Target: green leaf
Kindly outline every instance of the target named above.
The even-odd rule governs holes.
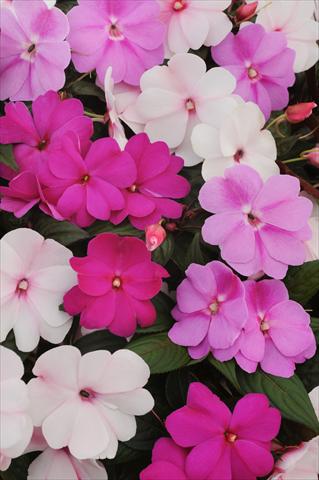
[[[173,254],[175,246],[175,242],[174,238],[172,234],[168,234],[166,238],[162,244],[155,250],[152,253],[152,259],[153,261],[162,265],[166,265],[168,261],[169,261]]]
[[[128,344],[127,348],[141,356],[149,366],[152,374],[164,373],[175,370],[184,366],[188,363],[189,359],[186,349],[171,342],[166,333],[159,333],[157,334],[144,336],[132,341]]]
[[[313,317],[311,319],[311,327],[313,331],[316,338],[316,341],[318,345],[319,343],[319,318]]]
[[[290,378],[284,378],[275,376],[259,371],[253,374],[248,374],[240,370],[237,375],[239,383],[243,392],[248,393],[252,392],[263,393],[268,397],[273,406],[277,407],[281,412],[283,417],[306,426],[315,433],[319,435],[319,423],[312,405],[306,390],[303,384],[297,375]]]
[[[236,364],[234,360],[227,361],[225,362],[221,362],[217,360],[211,355],[209,355],[208,359],[209,363],[227,378],[237,390],[238,392],[242,392],[240,385],[238,381],[236,369]]]
[[[182,369],[171,372],[167,375],[165,387],[165,392],[167,400],[172,409],[177,409],[181,407],[186,404],[187,393],[190,384],[198,379],[187,369]]]
[[[76,341],[74,345],[79,348],[82,354],[97,350],[107,350],[112,353],[119,349],[125,348],[127,344],[126,340],[123,338],[112,334],[106,330],[100,330],[88,334],[83,336]]]
[[[92,82],[91,82],[87,80],[82,80],[80,81],[75,83],[70,87],[72,91],[73,94],[77,95],[81,95],[94,96],[98,98],[103,102],[105,102],[105,95],[103,91]]]
[[[141,237],[145,234],[143,231],[135,229],[129,222],[123,222],[119,225],[114,225],[109,222],[101,221],[96,221],[93,225],[87,228],[87,232],[91,235],[96,235],[102,233],[113,233],[124,236],[130,236]]]
[[[11,145],[0,145],[0,162],[8,167],[12,168],[14,170],[18,171],[18,165],[16,164],[13,152],[13,146]]]
[[[314,260],[316,261],[306,262],[302,266],[289,268],[288,273],[284,281],[288,289],[290,298],[305,306],[308,302],[319,290],[319,260]]]
[[[69,222],[65,221],[58,221],[50,217],[42,214],[32,227],[46,238],[50,238],[57,241],[63,245],[67,246],[79,240],[85,239],[89,237],[86,231]]]
[[[172,299],[167,295],[162,292],[160,292],[157,296],[153,298],[152,302],[155,307],[157,315],[156,322],[151,326],[146,328],[138,327],[137,329],[137,333],[145,334],[150,333],[155,333],[159,332],[166,331],[173,325],[174,321],[171,315],[171,311],[174,307],[174,303]]]

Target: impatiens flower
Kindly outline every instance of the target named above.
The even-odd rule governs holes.
[[[246,300],[248,308],[248,320],[239,339],[234,346],[235,352],[235,359],[242,368],[250,373],[255,371],[259,362],[262,369],[268,373],[284,377],[289,377],[293,375],[295,368],[295,363],[300,363],[313,356],[316,350],[316,344],[314,335],[310,326],[310,316],[298,303],[289,299],[288,292],[283,282],[276,280],[264,280],[259,282],[249,281],[245,282]],[[214,355],[221,360],[227,360],[233,356],[234,352],[230,351],[230,356],[226,355],[227,351],[221,352],[214,351]]]
[[[160,225],[162,224],[156,223],[158,224],[153,224],[146,227],[145,232],[145,240],[146,246],[149,251],[153,251],[157,248],[164,242],[166,237],[166,233],[165,229]]]
[[[249,165],[259,172],[262,178],[265,180],[272,175],[279,173],[279,168],[275,162],[277,154],[276,143],[270,131],[263,128],[265,121],[264,117],[258,106],[251,102],[240,104],[223,120],[219,129],[206,124],[202,124],[195,126],[191,137],[193,149],[200,157],[204,158],[202,170],[202,176],[206,180],[216,176],[222,176],[226,168],[240,163]]]
[[[69,31],[67,16],[59,9],[55,7],[50,9],[44,1],[38,0],[19,1],[15,0],[12,8],[5,8],[1,10],[1,32],[0,39],[1,51],[0,74],[1,89],[0,100],[4,100],[8,98],[12,100],[32,100],[49,90],[56,91],[63,87],[65,80],[64,69],[68,66],[71,57],[69,44],[65,39]],[[49,112],[42,112],[43,115],[49,116]]]
[[[45,94],[37,98],[32,104],[32,116],[24,103],[20,102],[5,104],[5,116],[0,118],[0,143],[5,144],[14,144],[14,157],[19,167],[20,171],[27,170],[32,171],[36,173],[46,159],[48,153],[57,153],[61,148],[63,136],[68,132],[74,132],[77,136],[80,143],[83,149],[87,149],[93,130],[92,120],[84,116],[83,106],[80,100],[76,99],[68,99],[62,100],[58,94],[52,91],[50,91]],[[16,173],[12,172],[11,178]]]
[[[161,8],[161,19],[167,26],[167,32],[166,47],[167,53],[186,53],[190,49],[197,50],[204,44],[208,46],[216,45],[223,40],[232,28],[232,24],[227,15],[223,12],[230,4],[232,0],[159,0]],[[165,56],[169,58],[170,54]]]
[[[118,447],[118,441],[126,441],[134,437],[136,430],[135,415],[144,415],[153,408],[154,400],[148,391],[142,388],[148,380],[150,374],[149,367],[137,354],[128,350],[119,350],[112,354],[105,350],[98,350],[82,355],[76,347],[67,345],[54,348],[41,355],[36,361],[33,372],[36,377],[28,383],[34,426],[41,426],[44,437],[51,448],[57,449],[68,447],[71,454],[78,459],[114,458]]]
[[[71,251],[54,240],[50,239],[44,239],[38,232],[25,228],[20,228],[9,232],[3,236],[0,242],[1,246],[1,308],[0,341],[4,341],[12,328],[17,346],[20,351],[28,352],[34,349],[38,344],[40,336],[52,343],[60,343],[70,329],[72,320],[68,314],[58,309],[62,301],[64,293],[75,283],[75,275],[68,263],[72,255]]]
[[[120,120],[120,117],[116,107],[114,92],[114,82],[112,76],[112,67],[108,67],[105,75],[104,84],[105,97],[106,101],[107,110],[105,115],[108,121],[108,126],[109,136],[115,139],[119,145],[123,150],[127,142],[127,140],[123,126]]]
[[[299,123],[303,121],[307,118],[311,116],[313,109],[318,105],[314,102],[307,102],[305,103],[299,103],[294,105],[290,105],[286,110],[285,113],[285,117],[289,123]]]
[[[156,317],[156,311],[150,299],[160,291],[162,284],[162,277],[168,276],[166,269],[151,261],[151,254],[147,249],[143,241],[132,237],[121,237],[117,235],[105,233],[97,236],[88,243],[88,256],[80,258],[74,256],[70,261],[72,268],[78,273],[78,285],[71,289],[64,297],[64,305],[67,312],[76,314],[81,313],[80,324],[89,329],[105,327],[117,335],[127,337],[135,332],[137,323],[144,327],[154,324]]]
[[[313,203],[313,208],[311,216],[309,220],[309,224],[312,231],[312,235],[311,239],[306,242],[306,246],[307,254],[306,261],[319,260],[319,205],[318,200],[314,198],[310,195],[303,191],[301,195],[309,199]],[[318,153],[319,156],[319,150]]]
[[[190,139],[194,126],[199,123],[210,123],[214,126],[220,125],[223,115],[228,113],[236,104],[236,100],[231,95],[236,85],[235,79],[227,70],[220,68],[213,68],[207,72],[204,60],[193,54],[186,53],[174,55],[166,66],[157,66],[146,72],[141,79],[141,94],[137,100],[136,109],[145,125],[145,131],[149,136],[151,141],[162,140],[179,155],[184,159],[186,167],[198,164],[201,160],[193,151]]]
[[[241,281],[229,268],[219,261],[213,261],[204,266],[196,264],[191,264],[186,271],[187,278],[183,281],[177,289],[177,304],[172,313],[177,322],[169,332],[169,338],[175,343],[189,347],[188,351],[192,358],[200,358],[206,355],[211,349],[231,347],[239,336],[247,320],[247,312],[244,288]]]
[[[270,451],[270,442],[278,433],[281,420],[279,411],[275,408],[270,407],[267,397],[262,394],[248,394],[239,400],[235,406],[232,414],[227,406],[203,384],[197,382],[190,385],[188,392],[186,405],[169,415],[166,421],[166,427],[175,442],[182,447],[193,447],[186,460],[186,473],[190,479],[227,479],[254,480],[267,474],[271,471],[274,461]]]
[[[185,471],[185,463],[188,450],[180,447],[170,438],[160,438],[154,445],[152,453],[152,463],[140,473],[140,480],[190,480]]]
[[[116,224],[121,223],[128,215],[131,223],[137,228],[143,229],[148,225],[159,221],[161,217],[176,218],[180,218],[183,210],[183,205],[170,198],[178,199],[185,197],[189,192],[190,186],[187,180],[178,174],[183,166],[183,160],[175,155],[171,155],[168,146],[163,142],[156,142],[152,144],[145,133],[141,133],[130,138],[125,147],[125,151],[134,161],[136,169],[136,174],[126,189],[122,191],[125,201],[125,207],[118,212],[114,212],[111,217],[111,221]]]
[[[261,7],[257,17],[256,22],[264,27],[267,32],[281,32],[286,36],[289,48],[293,49],[296,54],[294,65],[294,71],[297,73],[307,70],[315,64],[318,60],[318,47],[316,42],[319,38],[318,25],[313,17],[314,11],[314,7],[311,1],[305,0],[277,0],[270,3],[268,1],[260,2]]]
[[[29,442],[33,431],[33,426],[29,410],[29,399],[27,387],[21,379],[24,373],[24,366],[19,356],[13,351],[3,346],[0,346],[0,411],[1,427],[0,431],[1,435],[0,450],[0,471],[6,470],[9,466],[12,458],[15,458],[23,454],[24,450]],[[1,323],[5,321],[5,317],[1,317]]]
[[[129,154],[121,151],[116,141],[111,138],[101,138],[92,143],[86,154],[82,156],[79,147],[72,137],[66,137],[63,141],[63,148],[58,155],[52,154],[47,158],[48,172],[42,172],[41,182],[48,187],[46,194],[47,201],[55,205],[62,217],[71,221],[82,227],[92,224],[95,219],[108,220],[112,210],[119,210],[125,207],[124,197],[120,190],[131,186],[136,178],[136,168],[133,160]]]
[[[287,41],[285,35],[279,31],[267,33],[261,25],[249,24],[241,29],[237,35],[231,33],[216,47],[212,47],[212,56],[216,63],[224,67],[236,77],[238,83],[234,93],[239,95],[246,101],[251,101],[259,105],[267,121],[272,110],[279,110],[285,107],[289,100],[288,87],[292,86],[295,80],[295,76],[293,72],[293,64],[295,56],[294,51],[287,47]]]
[[[250,276],[262,271],[271,277],[279,279],[284,278],[289,265],[300,265],[305,262],[306,254],[305,241],[311,239],[311,230],[307,222],[311,214],[312,204],[308,199],[299,196],[300,187],[299,180],[289,175],[275,175],[271,177],[264,183],[256,171],[245,165],[239,165],[225,170],[225,176],[214,178],[205,183],[200,192],[199,199],[201,205],[204,209],[216,214],[207,219],[202,229],[203,238],[207,243],[220,246],[223,259],[233,268],[243,275]]]
[[[159,6],[155,0],[108,0],[104,1],[94,0],[78,0],[79,5],[71,9],[68,14],[70,25],[70,33],[68,37],[72,51],[72,60],[78,72],[87,72],[96,69],[99,82],[103,84],[106,71],[108,66],[112,66],[114,79],[116,83],[123,81],[129,84],[138,85],[141,76],[144,71],[163,61],[164,55],[163,43],[165,32],[165,27],[159,19]]]

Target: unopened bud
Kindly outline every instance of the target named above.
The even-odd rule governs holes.
[[[311,116],[313,109],[317,107],[317,104],[313,102],[307,102],[303,103],[300,103],[293,105],[290,106],[286,109],[285,114],[287,121],[291,123],[299,123],[303,121],[307,118]]]
[[[166,232],[164,228],[159,224],[153,224],[148,226],[147,226],[145,230],[145,238],[146,246],[149,251],[153,251],[157,248],[162,244],[166,237]]]
[[[236,11],[236,18],[237,22],[242,22],[249,19],[254,16],[255,13],[258,5],[258,1],[254,1],[254,2],[248,4],[244,4],[239,7]]]
[[[317,146],[310,150],[304,153],[303,156],[304,157],[307,159],[310,164],[318,168],[319,168],[319,145],[317,145]]]

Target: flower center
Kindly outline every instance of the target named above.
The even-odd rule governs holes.
[[[247,214],[247,218],[250,225],[254,227],[258,227],[261,223],[261,221],[251,212]]]
[[[128,189],[129,191],[133,193],[136,192],[137,188],[137,186],[138,185],[135,184],[131,185]]]
[[[27,52],[30,54],[35,51],[36,47],[34,43],[33,43],[28,47]]]
[[[39,142],[38,147],[38,151],[39,149],[41,151],[45,149],[48,143],[49,142],[45,139],[43,139]]]
[[[81,389],[79,393],[80,397],[82,397],[83,400],[91,399],[94,398],[94,393],[89,389]]]
[[[209,310],[211,311],[212,315],[215,315],[219,310],[219,304],[217,300],[214,300],[209,306]]]
[[[236,441],[237,437],[237,435],[231,432],[225,432],[224,436],[225,436],[226,441],[230,443],[234,443]]]
[[[17,286],[17,290],[21,292],[23,292],[27,290],[29,286],[29,284],[28,280],[24,278],[20,280]]]
[[[185,106],[186,110],[190,111],[190,112],[195,110],[195,105],[194,101],[190,98],[188,98],[185,103]]]
[[[173,10],[175,10],[177,12],[181,11],[186,8],[187,5],[185,0],[177,0],[173,2]]]
[[[114,41],[120,41],[124,39],[124,37],[121,31],[116,23],[112,23],[109,28],[108,34],[109,32],[109,38],[113,40]]]
[[[265,334],[270,329],[270,325],[264,320],[262,320],[260,324],[260,330]]]
[[[81,179],[81,183],[84,184],[88,182],[90,178],[91,177],[87,174],[85,174]]]
[[[234,155],[233,158],[235,162],[240,163],[240,161],[242,158],[244,154],[244,151],[242,149],[238,149]]]
[[[114,277],[113,281],[112,282],[112,286],[117,289],[121,287],[122,282],[120,278],[121,277]]]
[[[248,77],[252,80],[256,79],[258,77],[258,73],[256,69],[251,66],[250,66],[247,71],[248,73]]]

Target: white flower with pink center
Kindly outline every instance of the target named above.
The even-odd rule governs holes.
[[[69,265],[69,261],[73,253],[68,249],[54,240],[46,239],[37,232],[26,228],[9,231],[0,241],[1,251],[1,298],[0,311],[1,315],[0,332],[0,341],[4,341],[11,330],[13,330],[18,349],[25,352],[32,351],[38,344],[40,336],[52,343],[61,343],[71,326],[72,318],[69,314],[59,310],[59,306],[63,303],[63,296],[76,282],[76,275]]]
[[[128,350],[119,350],[112,354],[105,350],[93,351],[82,356],[79,350],[73,346],[60,346],[45,352],[36,362],[32,373],[38,377],[31,380],[28,385],[32,406],[32,415],[35,426],[42,426],[42,432],[49,446],[55,449],[68,447],[71,454],[78,459],[115,458],[119,441],[127,441],[136,435],[136,424],[135,415],[144,415],[154,407],[154,401],[150,393],[142,387],[147,383],[150,373],[149,368],[142,358]]]

